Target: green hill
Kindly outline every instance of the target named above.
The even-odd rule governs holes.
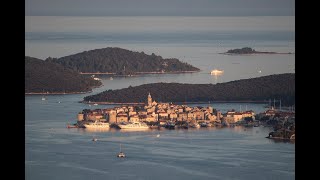
[[[165,102],[205,102],[212,101],[210,102],[219,101],[262,101],[272,99],[282,99],[282,105],[292,105],[295,101],[295,74],[280,74],[278,75],[273,75],[249,79],[240,80],[224,83],[220,83],[215,85],[211,84],[192,84],[170,83],[160,83],[146,84],[134,87],[130,87],[118,90],[111,90],[105,91],[96,95],[88,96],[84,98],[84,101],[101,102],[127,103],[138,102],[146,102],[147,94],[150,92],[154,100]]]
[[[175,58],[169,59],[164,59],[160,56],[154,55],[156,54],[148,55],[143,52],[135,52],[119,48],[115,48],[107,47],[109,48],[97,49],[83,52],[72,55],[59,58],[47,58],[46,61],[53,62],[60,64],[66,67],[82,73],[114,73],[120,75],[125,75],[134,74],[138,72],[146,72],[150,73],[161,72],[168,73],[172,72],[195,71],[199,71],[199,69],[189,64],[182,62]]]
[[[100,86],[102,82],[91,79],[93,78],[82,76],[77,72],[66,68],[61,65],[50,62],[48,62],[35,58],[25,56],[25,93],[41,93],[45,92],[54,93],[64,93],[85,92],[89,91],[95,86]]]

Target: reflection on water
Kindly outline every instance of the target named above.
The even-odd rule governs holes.
[[[120,132],[142,132],[151,131],[151,129],[120,129]]]
[[[268,139],[271,141],[275,143],[286,143],[295,144],[295,140],[285,139]]]
[[[109,129],[95,128],[94,128],[83,128],[84,131],[89,132],[107,132],[111,130]]]

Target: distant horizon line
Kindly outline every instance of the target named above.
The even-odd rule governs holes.
[[[25,17],[295,17],[295,15],[25,15]]]

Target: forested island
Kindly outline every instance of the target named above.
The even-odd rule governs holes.
[[[126,75],[130,75],[142,73],[171,73],[194,72],[201,70],[187,63],[182,62],[175,58],[165,59],[152,53],[151,55],[148,55],[143,52],[135,52],[124,49],[114,47],[107,47],[109,48],[97,49],[83,52],[59,58],[47,58],[46,61],[63,65],[64,67],[69,68],[80,73],[85,74],[107,74]]]
[[[249,47],[243,47],[245,48],[237,49],[233,49],[226,51],[228,52],[222,53],[220,54],[228,54],[226,55],[230,54],[228,55],[238,54],[242,55],[243,54],[292,54],[291,52],[287,53],[273,52],[269,52],[257,51]]]
[[[86,92],[91,91],[93,87],[100,86],[102,85],[100,81],[93,80],[92,78],[82,75],[81,75],[76,71],[70,69],[58,64],[31,57],[25,56],[25,94],[38,94],[47,93],[52,94],[75,93],[82,93]]]
[[[295,74],[287,73],[289,74],[284,74],[272,75],[255,78],[232,81],[227,83],[209,84],[192,84],[170,83],[158,83],[146,84],[134,87],[128,86],[130,87],[118,90],[110,90],[94,95],[85,97],[83,102],[112,103],[140,103],[145,102],[146,97],[149,92],[157,102],[171,102],[175,103],[192,102],[208,102],[227,101],[225,102],[238,101],[248,102],[267,101],[270,99],[281,99],[282,105],[285,106],[289,106],[295,104]]]

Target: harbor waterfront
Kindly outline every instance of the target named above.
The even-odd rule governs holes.
[[[45,101],[41,101],[41,95],[32,95],[26,96],[26,156],[25,161],[26,179],[86,179],[90,178],[99,179],[210,179],[293,179],[295,172],[295,145],[290,142],[279,142],[265,138],[273,128],[261,126],[248,128],[240,126],[229,128],[222,128],[218,127],[165,130],[152,129],[140,131],[134,131],[123,129],[106,129],[66,128],[67,123],[76,121],[76,115],[81,109],[113,108],[113,105],[90,105],[77,102],[81,97],[86,95],[76,94],[74,95],[50,95]],[[231,109],[248,108],[257,113],[264,112],[266,104],[242,103],[214,103],[208,104],[224,113]],[[119,152],[119,144],[122,144],[122,151],[126,154],[126,158],[120,160],[116,156]],[[92,141],[93,136],[98,141]],[[192,107],[198,105],[192,103]]]

